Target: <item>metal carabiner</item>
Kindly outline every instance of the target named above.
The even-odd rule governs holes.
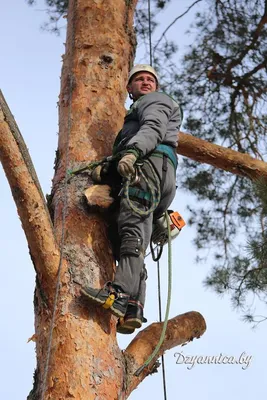
[[[135,173],[132,177],[131,180],[131,185],[134,185],[140,182],[140,177],[138,173],[138,165],[135,169]]]

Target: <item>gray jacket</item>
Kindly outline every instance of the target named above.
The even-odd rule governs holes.
[[[136,149],[139,154],[142,157],[150,153],[160,144],[167,144],[176,149],[178,138],[178,133],[182,120],[181,111],[179,105],[170,97],[164,93],[156,92],[152,92],[141,97],[133,103],[126,115],[123,127],[116,139],[114,144],[113,155],[123,150]]]

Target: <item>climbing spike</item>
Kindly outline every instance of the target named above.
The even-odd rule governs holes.
[[[106,301],[103,305],[103,308],[107,309],[111,307],[113,304],[115,300],[115,294],[109,294],[109,295]]]

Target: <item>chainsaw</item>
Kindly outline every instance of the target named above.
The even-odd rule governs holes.
[[[168,241],[169,234],[168,231],[168,225],[167,218],[169,219],[170,233],[171,240],[175,239],[180,233],[182,229],[186,224],[184,220],[180,214],[176,211],[169,210],[165,213],[159,218],[154,222],[152,232],[150,243],[151,254],[154,261],[158,261],[162,253],[163,247]],[[157,256],[155,253],[155,249],[158,249]],[[153,244],[156,245],[153,249]]]

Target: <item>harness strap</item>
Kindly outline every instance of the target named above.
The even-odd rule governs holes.
[[[150,193],[140,189],[133,187],[129,187],[129,197],[134,200],[136,200],[142,204],[146,206],[152,205],[151,204],[151,200],[152,198]]]
[[[158,145],[152,154],[155,154],[166,155],[167,157],[171,162],[175,170],[176,170],[178,163],[176,153],[174,148],[169,145],[163,144]]]
[[[162,177],[160,185],[161,193],[163,192],[164,182],[165,184],[166,178],[168,167],[168,156],[164,153],[163,152],[163,156],[162,173]]]

